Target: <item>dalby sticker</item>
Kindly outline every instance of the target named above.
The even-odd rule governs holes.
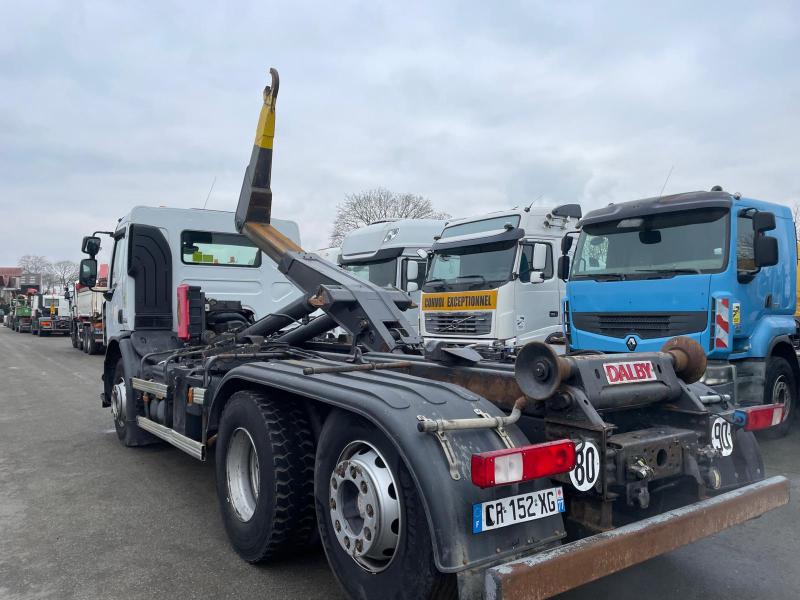
[[[604,369],[608,383],[612,385],[648,381],[657,381],[652,362],[648,361],[625,361],[627,362],[608,363],[604,364]]]

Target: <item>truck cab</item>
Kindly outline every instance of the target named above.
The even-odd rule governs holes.
[[[213,300],[220,310],[216,311],[215,320],[229,319],[245,323],[265,316],[295,297],[299,292],[277,270],[275,263],[267,258],[247,238],[235,232],[232,212],[211,210],[162,208],[138,206],[120,220],[114,232],[108,288],[105,293],[104,318],[107,340],[117,339],[138,330],[177,331],[178,315],[175,301],[177,285],[202,286],[207,301]],[[295,222],[276,220],[274,226],[291,239],[299,240],[299,229]],[[233,306],[229,302],[240,302],[241,308]]]
[[[550,209],[535,207],[498,212],[449,222],[433,245],[430,266],[422,289],[420,331],[426,341],[442,341],[456,345],[473,345],[486,356],[499,358],[512,355],[516,349],[531,341],[553,342],[561,338],[560,302],[565,288],[556,276],[555,263],[560,242],[566,230],[573,228],[581,213],[579,205],[565,205]]]
[[[338,260],[342,268],[358,277],[384,287],[392,286],[408,293],[416,306],[420,301],[420,289],[425,278],[427,259],[422,258],[431,247],[435,237],[441,233],[446,221],[434,219],[398,219],[378,222],[350,232],[343,239]],[[419,312],[417,308],[411,308],[406,311],[406,317],[414,326],[419,323]]]
[[[37,294],[31,298],[32,317],[31,322],[31,333],[42,337],[52,335],[70,335],[70,310],[67,298],[63,295],[51,294]]]
[[[646,352],[660,349],[672,336],[687,336],[703,346],[709,359],[704,381],[739,404],[750,405],[772,402],[785,403],[785,423],[796,393],[800,372],[793,345],[795,331],[797,246],[790,208],[714,189],[710,192],[694,192],[610,205],[585,215],[569,273],[565,303],[567,337],[571,350],[595,350],[605,352]]]

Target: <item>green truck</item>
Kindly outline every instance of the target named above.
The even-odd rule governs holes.
[[[14,331],[21,332],[31,332],[31,317],[32,311],[29,298],[23,295],[20,295],[12,300],[11,327]]]

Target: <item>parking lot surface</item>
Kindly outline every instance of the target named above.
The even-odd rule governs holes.
[[[342,598],[321,550],[261,567],[242,562],[229,546],[218,513],[212,462],[201,463],[167,444],[127,450],[118,442],[109,411],[99,406],[101,356],[89,356],[72,348],[68,338],[39,338],[0,327],[0,600],[44,598],[53,599],[172,598],[176,599],[261,598]],[[617,600],[648,598],[711,599],[800,598],[800,509],[797,499],[800,495],[800,423],[786,439],[761,442],[769,475],[783,474],[791,478],[793,498],[790,505],[746,524],[562,595],[562,600],[613,598]]]

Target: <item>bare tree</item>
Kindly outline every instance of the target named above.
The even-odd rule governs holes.
[[[337,213],[330,237],[330,245],[339,246],[347,233],[355,229],[386,219],[422,218],[447,219],[450,215],[435,210],[430,200],[420,195],[406,193],[398,194],[381,187],[353,194],[346,195],[344,201],[337,206]]]
[[[34,274],[46,273],[50,264],[46,257],[42,256],[28,255],[23,255],[18,261],[18,265],[23,269],[23,273]]]
[[[51,264],[48,270],[48,274],[51,278],[51,286],[59,286],[62,288],[68,287],[70,283],[75,281],[78,277],[78,264],[73,261],[67,260],[62,260]]]

